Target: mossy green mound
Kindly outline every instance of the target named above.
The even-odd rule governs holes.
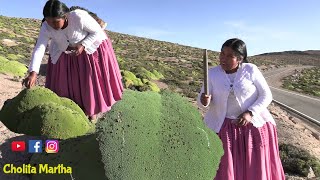
[[[151,72],[146,69],[143,67],[139,67],[134,70],[137,74],[137,78],[138,77],[142,79],[157,80],[164,78],[164,76],[160,73],[158,71],[154,70]]]
[[[72,177],[77,179],[137,180],[145,179],[152,180],[177,179],[190,180],[198,179],[205,180],[212,180],[216,173],[223,151],[221,142],[214,132],[207,128],[203,123],[199,112],[185,99],[176,94],[172,94],[168,92],[154,93],[156,92],[141,92],[126,90],[123,96],[123,99],[115,104],[112,109],[97,124],[96,134],[66,140],[61,142],[60,152],[56,154],[36,154],[32,157],[31,164],[45,163],[54,166],[61,164],[72,167]],[[44,178],[58,180],[71,178],[70,174],[60,175],[48,175],[35,174],[32,179],[39,179]]]
[[[88,120],[84,119],[79,112],[75,111],[60,104],[54,103],[45,103],[36,106],[31,110],[22,114],[23,118],[20,118],[20,122],[22,120],[18,126],[17,131],[20,133],[37,136],[38,135],[44,135],[47,137],[51,138],[66,139],[72,137],[80,136],[85,134],[89,132],[93,132],[94,130],[93,126],[88,123]]]
[[[56,94],[51,91],[51,90],[39,87],[34,87],[34,88],[22,90],[17,96],[12,99],[8,100],[7,101],[4,105],[0,112],[0,120],[12,131],[17,132],[17,128],[20,122],[20,118],[24,118],[23,117],[24,112],[27,112],[31,110],[36,106],[43,103],[50,102],[55,103],[59,103],[60,99]]]
[[[137,77],[135,74],[129,71],[125,70],[124,70],[121,72],[124,80],[124,84],[125,88],[137,90],[142,91],[149,91],[160,92],[160,88],[154,83],[148,80],[153,78],[143,78],[144,76]],[[140,69],[144,69],[145,70],[144,68],[140,68]],[[152,74],[152,73],[148,71],[148,72]],[[154,75],[153,75],[154,77],[156,76]],[[160,76],[159,73],[158,75]],[[156,77],[155,79],[157,79]]]
[[[39,136],[42,135],[50,138],[65,139],[78,136],[83,135],[94,130],[94,126],[90,123],[79,106],[69,99],[58,97],[55,93],[48,89],[41,87],[35,87],[30,89],[25,89],[19,93],[16,97],[8,101],[3,107],[0,112],[0,120],[12,131],[29,135]]]
[[[162,74],[156,70],[154,70],[156,69],[152,70],[152,72],[155,76],[157,79],[163,79],[164,78],[163,74]]]
[[[178,95],[167,92],[163,92],[160,94],[152,92],[146,92],[142,93],[134,91],[127,91],[124,95],[123,100],[116,104],[106,116],[104,121],[100,121],[97,125],[98,130],[97,133],[106,175],[107,179],[121,179],[125,180],[134,179],[146,179],[150,180],[171,179],[206,179],[210,180],[214,177],[220,161],[223,152],[221,143],[217,136],[203,124],[200,113],[189,103]]]
[[[151,89],[149,90],[156,92],[160,92],[160,89],[157,85],[157,84],[150,81],[146,83],[147,87]]]
[[[16,61],[11,61],[2,56],[0,56],[0,73],[4,73],[23,77],[27,71],[27,69],[25,65]]]
[[[64,97],[60,97],[60,104],[78,113],[79,113],[79,116],[80,114],[82,118],[87,118],[82,109],[73,101],[69,99]]]
[[[123,72],[122,70],[122,75],[124,79],[125,88],[126,86],[127,88],[133,86],[143,86],[143,83],[140,78],[137,78],[132,72],[125,70]]]

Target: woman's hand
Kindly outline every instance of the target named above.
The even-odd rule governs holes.
[[[84,46],[80,44],[75,47],[69,46],[68,47],[66,50],[68,53],[66,53],[74,56],[75,55],[76,56],[80,55],[83,51],[84,50]]]
[[[245,126],[249,123],[251,122],[253,115],[251,111],[248,110],[242,113],[242,114],[238,116],[239,120],[237,124],[241,126]]]
[[[210,103],[211,99],[211,95],[207,95],[204,93],[202,93],[200,99],[201,103],[205,106],[206,106]]]
[[[22,81],[22,85],[23,85],[27,88],[29,89],[36,84],[37,75],[36,72],[32,71],[33,72],[30,72],[28,76]]]
[[[80,55],[83,51],[84,50],[84,46],[82,44],[78,44],[75,48],[75,54],[76,56]]]

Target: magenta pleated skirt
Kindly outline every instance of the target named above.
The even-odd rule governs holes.
[[[285,176],[279,154],[278,141],[276,130],[276,128],[272,123],[268,122],[262,127],[258,128],[254,127],[250,122],[247,126],[238,126],[232,123],[230,119],[225,119],[223,126],[218,134],[223,143],[224,155],[222,156],[215,180],[285,180]]]
[[[66,97],[72,100],[82,108],[86,115],[91,116],[96,114],[105,112],[110,110],[113,104],[121,99],[123,91],[122,79],[120,71],[110,39],[106,39],[100,46],[95,53],[89,55],[84,51],[78,56],[74,56],[63,53],[56,64],[52,64],[50,57],[47,68],[46,82],[45,86],[53,91],[61,97]]]

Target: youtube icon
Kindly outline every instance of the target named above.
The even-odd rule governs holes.
[[[23,141],[13,141],[11,144],[11,150],[17,152],[25,151],[26,145],[25,147],[25,142]]]

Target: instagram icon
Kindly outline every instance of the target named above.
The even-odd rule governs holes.
[[[45,151],[48,153],[57,153],[59,150],[59,141],[57,140],[46,140],[45,147]]]

